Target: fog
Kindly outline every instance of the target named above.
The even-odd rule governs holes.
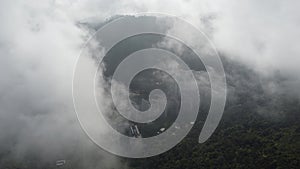
[[[220,53],[229,58],[246,65],[266,78],[270,77],[279,72],[283,76],[289,79],[279,84],[268,82],[262,82],[266,88],[271,90],[268,85],[273,86],[272,90],[294,93],[299,93],[300,51],[300,33],[298,29],[300,25],[300,15],[298,11],[300,2],[291,0],[282,1],[278,0],[271,1],[263,0],[232,1],[190,0],[155,1],[139,0],[128,1],[110,0],[92,0],[88,1],[80,0],[47,0],[43,1],[1,0],[0,5],[0,65],[0,151],[12,158],[21,160],[34,153],[41,159],[49,163],[73,154],[81,154],[83,159],[79,161],[84,168],[92,167],[116,167],[123,164],[117,159],[107,153],[101,151],[87,139],[78,122],[74,111],[72,99],[72,78],[74,65],[84,43],[91,35],[89,31],[81,27],[77,24],[87,20],[94,23],[100,23],[113,16],[127,14],[157,12],[181,17],[206,33],[216,46]],[[96,155],[101,157],[100,161],[90,164],[90,156]]]

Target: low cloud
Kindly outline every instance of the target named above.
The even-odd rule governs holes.
[[[290,0],[282,1],[251,0],[243,1],[178,0],[165,2],[157,0],[152,1],[136,0],[131,1],[105,0],[78,1],[64,0],[35,1],[31,0],[26,1],[16,0],[2,0],[0,4],[0,18],[1,22],[0,35],[0,129],[0,148],[9,155],[21,159],[26,157],[32,152],[39,154],[44,161],[52,161],[58,158],[63,158],[63,154],[73,154],[78,146],[84,145],[86,150],[80,149],[78,153],[90,151],[103,156],[102,164],[96,163],[91,166],[114,166],[119,165],[114,157],[102,152],[95,152],[94,147],[84,135],[77,121],[72,102],[72,73],[76,59],[85,40],[90,36],[89,32],[77,26],[79,22],[88,19],[102,22],[109,17],[121,14],[131,14],[139,12],[157,12],[169,14],[181,17],[185,19],[208,34],[220,52],[233,59],[241,62],[266,75],[271,75],[275,70],[279,70],[281,74],[289,78],[283,85],[291,93],[299,92],[299,77],[300,33],[298,29],[300,25],[299,2]],[[279,90],[277,84],[262,83],[272,87],[267,87],[268,91]],[[81,165],[86,166],[91,165],[88,158]]]

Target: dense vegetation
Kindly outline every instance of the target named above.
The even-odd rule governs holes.
[[[183,140],[180,144],[171,150],[159,156],[140,160],[138,159],[130,160],[129,165],[135,169],[150,169],[154,168],[165,169],[176,169],[221,168],[276,168],[280,169],[291,168],[298,168],[300,165],[300,129],[299,125],[296,121],[292,123],[286,121],[284,122],[273,122],[251,113],[247,114],[234,114],[234,118],[228,118],[226,122],[223,120],[218,129],[208,141],[202,144],[198,144],[197,140],[199,133],[199,127],[196,126],[189,136]]]
[[[202,125],[201,116],[188,136],[178,145],[171,150],[158,156],[145,159],[138,159],[128,160],[129,168],[136,169],[188,169],[211,168],[264,168],[273,169],[298,168],[300,165],[300,106],[299,99],[288,94],[284,90],[269,94],[264,89],[265,82],[253,71],[231,61],[224,60],[228,78],[228,87],[234,89],[234,93],[229,97],[223,118],[217,130],[207,142],[200,144],[197,141]],[[279,86],[282,82],[280,76],[277,72],[272,78],[267,80],[275,82]]]

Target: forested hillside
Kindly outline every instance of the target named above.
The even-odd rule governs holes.
[[[171,150],[159,156],[145,159],[133,159],[128,161],[129,168],[138,169],[150,169],[154,168],[165,169],[188,169],[211,168],[266,168],[273,169],[298,168],[300,165],[300,104],[299,99],[280,87],[286,82],[277,71],[272,78],[265,79],[249,68],[227,59],[223,60],[226,72],[229,91],[229,95],[222,121],[213,135],[207,142],[200,144],[197,141],[202,125],[201,116],[190,133],[181,143]],[[279,87],[277,91],[268,92],[270,83]]]

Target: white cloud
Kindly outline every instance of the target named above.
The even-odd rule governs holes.
[[[76,26],[76,22],[88,18],[95,17],[101,21],[108,17],[118,14],[130,14],[138,12],[156,12],[174,15],[184,18],[209,34],[219,50],[234,58],[250,64],[256,69],[265,72],[276,69],[298,78],[300,58],[300,33],[299,28],[300,24],[299,1],[288,0],[284,1],[250,0],[245,1],[177,0],[164,1],[158,0],[135,0],[131,1],[115,0],[48,0],[44,1],[32,0],[23,1],[19,0],[1,0],[0,5],[0,18],[1,22],[0,33],[0,124],[0,128],[8,128],[0,133],[0,141],[5,141],[9,137],[18,138],[15,147],[16,152],[25,152],[34,145],[43,150],[46,145],[52,149],[47,149],[46,154],[59,149],[65,144],[65,140],[76,140],[76,136],[72,136],[73,132],[81,133],[74,114],[71,93],[72,70],[84,40],[85,32]],[[59,133],[63,128],[72,134],[63,134]],[[58,133],[53,135],[48,133]]]

